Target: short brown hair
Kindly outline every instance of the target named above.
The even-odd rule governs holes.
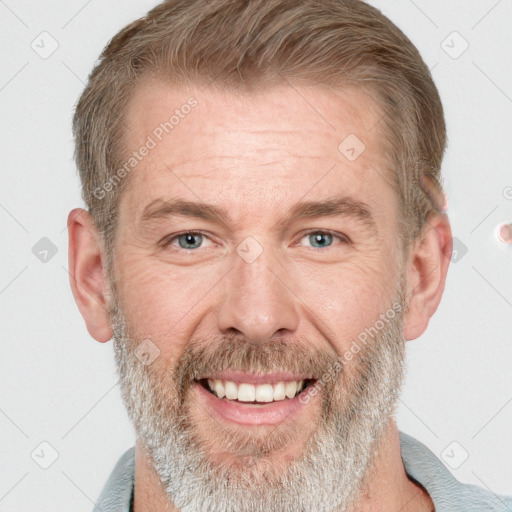
[[[399,223],[401,239],[406,245],[417,237],[432,206],[420,185],[421,174],[428,173],[437,183],[441,183],[440,168],[446,144],[446,133],[442,104],[428,68],[412,43],[396,26],[377,9],[359,0],[170,0],[157,5],[146,16],[131,23],[120,31],[104,49],[77,104],[73,120],[75,143],[75,158],[82,184],[82,196],[104,241],[108,261],[115,232],[120,194],[128,179],[98,198],[97,190],[110,180],[124,160],[123,134],[126,106],[138,82],[149,75],[163,77],[172,84],[214,85],[235,91],[269,86],[283,79],[333,87],[352,85],[365,88],[375,97],[384,114],[382,121],[386,152],[392,168],[389,172],[401,203]]]

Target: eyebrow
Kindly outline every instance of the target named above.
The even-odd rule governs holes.
[[[369,205],[359,200],[346,196],[336,196],[317,201],[302,201],[293,206],[291,210],[275,224],[277,228],[288,225],[295,220],[326,216],[345,216],[354,218],[362,222],[373,234],[377,233],[377,225]],[[165,199],[159,198],[154,200],[145,207],[140,219],[141,224],[146,224],[152,221],[173,216],[183,216],[203,219],[208,221],[215,222],[229,226],[231,222],[229,213],[223,208],[208,203],[189,201],[178,199]]]

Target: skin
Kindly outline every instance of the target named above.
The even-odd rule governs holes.
[[[400,246],[397,229],[398,199],[387,174],[379,122],[380,110],[363,91],[347,89],[335,91],[314,87],[283,85],[248,95],[198,88],[187,90],[150,80],[139,85],[127,109],[127,145],[135,151],[168,115],[194,95],[199,104],[134,168],[121,198],[114,270],[119,302],[140,338],[149,338],[160,348],[159,366],[172,370],[190,339],[236,330],[257,345],[274,336],[302,336],[323,351],[338,356],[348,349],[351,341],[384,311],[396,287],[401,269],[405,270],[409,301],[404,323],[404,338],[412,341],[424,332],[442,297],[452,248],[450,225],[446,214],[430,214],[422,235],[404,252]],[[103,343],[112,339],[112,329],[107,309],[109,289],[101,240],[88,213],[76,208],[68,216],[70,284],[91,337]],[[425,489],[408,479],[401,458],[396,422],[391,419],[371,474],[369,492],[362,495],[352,511],[432,511],[434,506]],[[321,200],[341,193],[370,205],[378,232],[373,233],[357,219],[345,216],[299,219],[277,229],[278,221],[300,200]],[[159,197],[200,201],[226,208],[231,218],[229,224],[184,217],[164,218],[144,226],[140,222],[143,207]],[[141,442],[136,444],[135,511],[178,510],[169,505]],[[205,232],[204,247],[180,255],[176,238],[171,247],[162,248],[157,243],[166,236],[188,230]],[[305,408],[296,419],[304,434],[286,447],[282,457],[300,454],[320,411],[314,406]],[[303,231],[313,229],[349,236],[350,244],[334,238],[331,246],[316,250]],[[346,135],[355,133],[367,148],[355,161],[349,161],[337,148]],[[264,248],[262,254],[250,265],[237,254],[236,247],[250,235]],[[198,425],[204,410],[197,408]],[[203,430],[204,437],[215,434]]]

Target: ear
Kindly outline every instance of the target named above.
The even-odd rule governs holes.
[[[412,243],[407,263],[408,308],[404,320],[404,335],[407,341],[418,338],[426,329],[430,319],[435,312],[440,302],[444,289],[453,246],[451,229],[447,215],[435,212],[431,212],[427,217],[424,229],[416,241]]]
[[[89,213],[85,209],[77,208],[69,212],[68,219],[69,247],[68,258],[69,272],[71,289],[79,310],[85,321],[88,332],[96,341],[103,342],[109,341],[113,335],[107,310],[107,290],[109,289],[106,274],[104,270],[104,257],[100,235]]]

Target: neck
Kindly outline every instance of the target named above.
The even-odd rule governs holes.
[[[380,448],[373,465],[367,475],[357,502],[345,512],[393,512],[399,510],[403,512],[434,512],[434,504],[426,491],[423,487],[409,479],[402,461],[398,429],[393,418],[391,418],[383,438],[380,444]],[[163,512],[180,512],[170,501],[166,495],[160,480],[151,463],[151,459],[147,455],[142,442],[137,439],[135,458],[135,483],[134,502],[132,512],[152,512],[156,510]]]
[[[409,479],[402,461],[398,429],[395,420],[391,417],[381,442],[378,453],[372,467],[366,476],[359,498],[353,506],[348,508],[346,512],[373,512],[377,511],[388,512],[394,511],[407,512],[434,512],[434,505],[426,490],[420,485]]]

